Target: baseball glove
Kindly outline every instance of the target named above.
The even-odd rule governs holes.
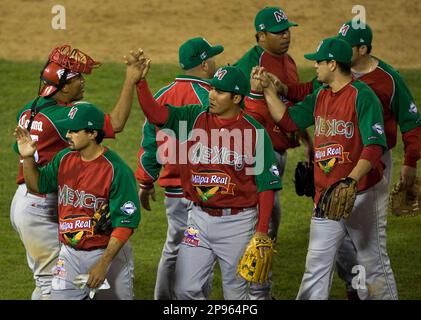
[[[250,282],[260,283],[260,284],[264,283],[268,281],[268,276],[271,269],[272,258],[274,253],[273,245],[272,241],[268,235],[255,235],[251,239],[244,253],[239,262],[237,270],[238,274],[246,280]],[[268,248],[264,250],[263,259],[260,255],[260,252],[259,248]]]
[[[113,229],[111,224],[110,215],[108,204],[103,204],[94,214],[92,218],[93,225],[94,229],[94,234],[99,234],[110,235]]]
[[[319,200],[316,210],[316,215],[319,217],[326,217],[332,220],[338,221],[342,218],[348,218],[353,208],[356,197],[357,187],[357,181],[349,177],[347,177],[337,181],[326,189],[322,194]]]
[[[400,190],[399,183],[396,183],[390,194],[389,201],[389,208],[392,213],[396,216],[413,216],[417,215],[421,213],[421,177],[417,177],[414,184],[410,189],[406,190]]]
[[[313,165],[306,161],[299,161],[295,169],[295,177],[294,182],[297,195],[300,196],[306,195],[306,196],[314,198],[315,193]]]

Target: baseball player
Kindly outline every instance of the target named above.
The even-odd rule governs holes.
[[[285,83],[292,84],[300,82],[297,69],[295,62],[288,53],[291,37],[290,27],[297,26],[297,24],[290,22],[282,9],[278,7],[266,7],[258,12],[255,18],[255,25],[257,45],[250,49],[240,60],[235,63],[244,73],[248,78],[254,66],[262,66],[269,72],[275,75]],[[248,114],[252,116],[264,126],[270,137],[274,148],[277,161],[277,165],[281,178],[285,169],[287,157],[287,149],[299,146],[298,136],[297,133],[285,133],[275,124],[266,109],[261,107],[259,102],[255,104],[249,104],[245,110]],[[272,213],[270,229],[269,233],[272,239],[276,240],[281,217],[281,206],[279,200],[279,191],[275,195],[275,202]],[[270,287],[271,281],[263,285],[251,284],[250,295],[252,299],[271,299]],[[307,155],[311,163],[313,158],[312,151],[313,148],[311,139],[305,130],[300,134],[306,145]],[[262,95],[252,91],[250,97],[253,99],[262,99]],[[280,98],[288,105],[292,104],[281,96]]]
[[[62,244],[54,273],[51,298],[63,300],[73,299],[78,300],[86,299],[91,289],[96,290],[106,278],[111,288],[97,292],[97,299],[133,299],[133,259],[130,247],[125,244],[140,221],[139,203],[137,197],[136,180],[131,170],[117,154],[101,144],[104,135],[103,131],[105,115],[96,107],[87,103],[80,103],[69,109],[67,118],[55,123],[60,127],[67,130],[66,138],[69,142],[69,147],[57,153],[48,164],[40,168],[35,160],[36,142],[32,140],[29,132],[18,125],[15,133],[20,154],[23,159],[23,172],[28,191],[39,194],[58,193],[59,240]],[[94,220],[94,213],[105,204],[110,208],[109,217],[112,228],[111,234],[99,231],[96,224],[100,224],[100,219]],[[88,273],[86,286],[80,288],[74,281],[79,277]]]
[[[249,91],[249,83],[243,73],[237,67],[221,67],[215,74],[211,82],[211,89],[209,93],[209,107],[205,109],[199,105],[192,105],[176,108],[168,105],[164,106],[157,103],[150,94],[146,81],[141,79],[137,86],[137,90],[139,102],[149,122],[172,130],[181,143],[186,142],[188,157],[186,173],[190,180],[183,181],[183,187],[186,197],[194,203],[177,257],[175,291],[177,299],[205,299],[203,290],[216,259],[220,264],[223,282],[224,299],[247,299],[247,281],[235,275],[239,260],[254,232],[267,238],[268,227],[275,190],[281,187],[279,176],[274,160],[273,147],[265,130],[252,117],[245,115],[240,106],[243,98]],[[142,79],[147,73],[150,63],[142,57]]]
[[[146,120],[142,132],[142,141],[138,156],[138,165],[136,176],[140,186],[139,196],[142,207],[149,211],[150,209],[149,198],[155,199],[155,191],[153,183],[158,180],[159,185],[165,189],[165,203],[168,222],[167,235],[158,267],[154,296],[155,300],[170,300],[175,299],[174,288],[174,281],[175,267],[179,246],[187,226],[187,219],[192,203],[184,197],[180,175],[181,165],[174,161],[164,161],[165,158],[178,160],[177,148],[170,148],[175,139],[162,132],[157,133],[159,129]],[[159,104],[170,104],[174,106],[181,106],[189,104],[209,105],[209,94],[210,84],[202,79],[211,79],[216,70],[214,57],[223,51],[223,46],[211,46],[204,38],[198,37],[190,39],[182,44],[179,49],[179,63],[185,74],[177,76],[174,82],[159,90],[154,97]],[[161,154],[157,162],[157,151],[167,149],[171,154]],[[162,165],[164,170],[160,173]]]
[[[337,37],[346,41],[352,46],[353,52],[351,65],[352,77],[366,83],[376,94],[382,105],[388,149],[383,155],[381,160],[385,165],[384,175],[390,185],[393,164],[391,150],[395,147],[397,139],[397,126],[399,125],[404,146],[404,159],[400,175],[400,184],[403,189],[410,187],[415,182],[417,160],[421,157],[421,118],[409,89],[398,72],[385,62],[371,55],[373,34],[369,25],[360,22],[356,29],[352,20],[341,25]],[[347,284],[348,298],[354,291],[352,287],[352,278],[356,276],[352,272],[353,266],[357,265],[356,252],[348,236],[338,253],[337,261],[338,273]],[[301,100],[318,85],[316,81],[303,84],[288,86],[287,97],[296,100]]]
[[[285,105],[278,99],[275,86],[265,79],[265,95],[272,117],[286,131],[309,127],[314,124],[315,160],[314,172],[316,193],[315,204],[319,201],[321,192],[330,185],[342,178],[349,177],[358,182],[358,190],[353,210],[349,218],[336,221],[318,215],[319,211],[315,210],[311,221],[308,253],[306,263],[306,268],[298,294],[297,299],[327,299],[329,295],[335,256],[344,238],[348,233],[357,251],[358,262],[364,268],[366,283],[362,282],[358,288],[360,297],[371,299],[397,299],[396,285],[386,249],[386,225],[388,190],[388,184],[383,175],[380,159],[386,144],[386,140],[380,101],[371,89],[361,81],[353,81],[350,68],[352,55],[352,48],[346,41],[335,38],[329,38],[322,41],[315,53],[304,55],[307,59],[315,61],[318,81],[326,84],[297,104],[287,109]]]
[[[91,72],[92,68],[99,65],[91,57],[76,49],[72,50],[70,46],[64,45],[52,50],[47,63],[41,74],[42,85],[38,97],[30,102],[18,113],[17,120],[18,124],[29,131],[33,140],[37,141],[37,150],[34,157],[38,165],[47,165],[57,152],[67,147],[66,131],[56,125],[57,120],[66,117],[70,109],[75,102],[83,98],[85,81],[83,75]],[[27,190],[22,170],[22,159],[20,159],[17,180],[18,187],[11,204],[11,222],[14,228],[18,233],[26,249],[28,264],[33,273],[36,287],[32,295],[32,299],[49,299],[53,274],[52,269],[55,265],[59,252],[57,213],[57,196],[55,192],[45,195],[36,194]],[[134,85],[133,76],[134,66],[128,66],[125,81],[119,98],[112,112],[104,117],[104,130],[106,137],[114,137],[114,133],[122,131],[129,114],[132,101]]]

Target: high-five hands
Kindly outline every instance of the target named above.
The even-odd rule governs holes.
[[[126,76],[130,75],[131,78],[137,82],[144,79],[149,71],[150,65],[151,60],[145,56],[143,50],[140,48],[136,50],[130,50],[129,54],[123,57],[124,62],[127,66]]]
[[[258,88],[260,87],[263,91],[275,92],[276,94],[277,90],[277,89],[274,82],[273,83],[272,79],[276,80],[278,78],[274,77],[276,76],[270,77],[268,72],[266,71],[264,67],[259,67],[257,66],[252,69],[251,76],[251,82],[253,87],[253,85]]]

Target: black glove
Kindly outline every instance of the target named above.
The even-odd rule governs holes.
[[[306,195],[306,196],[314,198],[315,194],[314,179],[313,164],[308,164],[310,163],[306,161],[298,162],[295,171],[295,178],[294,182],[297,195],[301,196]]]

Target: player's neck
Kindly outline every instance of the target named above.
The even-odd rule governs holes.
[[[333,80],[329,83],[330,88],[331,88],[333,93],[335,93],[339,91],[347,85],[352,81],[352,77],[350,74],[348,75],[342,73],[338,71],[337,71],[334,76]]]
[[[222,114],[217,115],[218,118],[224,120],[228,121],[230,120],[234,120],[234,119],[238,120],[238,119],[241,109],[239,106],[235,105],[235,107],[234,107],[228,111],[227,111]]]
[[[100,156],[101,156],[104,151],[104,147],[100,144],[96,144],[96,142],[92,141],[90,144],[83,149],[79,151],[81,155],[82,160],[85,161],[92,161],[96,159]]]
[[[196,77],[202,79],[206,79],[208,78],[207,73],[200,69],[192,69],[185,72],[186,77],[187,76],[191,76]]]
[[[378,65],[378,61],[369,55],[367,55],[367,56],[360,59],[358,61],[353,67],[352,65],[351,71],[355,73],[360,73],[364,74],[369,73],[376,69],[377,65]]]

